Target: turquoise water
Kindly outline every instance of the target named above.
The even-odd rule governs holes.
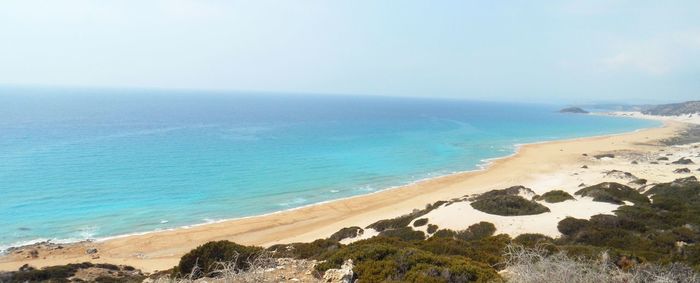
[[[6,89],[0,91],[0,248],[39,240],[72,241],[151,231],[272,212],[375,191],[453,172],[478,169],[488,159],[513,154],[517,144],[548,140],[623,132],[659,125],[651,121],[584,115],[559,114],[555,105],[514,104],[432,99],[194,92],[45,89]]]

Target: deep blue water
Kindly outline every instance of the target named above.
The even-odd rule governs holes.
[[[555,113],[559,106],[406,98],[157,91],[66,89],[6,89],[0,89],[0,248],[41,239],[76,240],[171,228],[217,220],[267,213],[374,191],[452,172],[477,169],[487,159],[508,155],[514,152],[516,144],[547,140],[623,132],[659,125],[655,122],[620,118]]]

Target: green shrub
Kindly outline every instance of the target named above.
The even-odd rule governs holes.
[[[416,241],[425,239],[425,233],[421,231],[416,231],[409,227],[404,227],[402,228],[385,230],[379,233],[379,236],[386,237],[391,237],[398,238],[405,241]]]
[[[528,200],[520,196],[508,195],[495,195],[486,197],[481,196],[475,201],[471,203],[472,207],[478,210],[486,213],[504,216],[533,215],[551,211],[548,208],[536,202]]]
[[[560,190],[554,190],[544,193],[543,195],[535,197],[534,200],[539,201],[544,201],[550,203],[556,203],[565,201],[570,200],[574,200],[575,198],[568,193],[564,191]]]
[[[438,226],[433,224],[429,224],[427,228],[427,232],[430,234],[431,234],[435,233],[438,229],[439,228]]]
[[[386,240],[374,239],[359,241],[342,248],[337,252],[326,258],[326,261],[316,266],[317,271],[324,272],[330,268],[338,268],[347,259],[352,259],[355,264],[354,271],[359,282],[491,282],[500,278],[492,268],[485,264],[476,262],[462,256],[440,255],[425,251],[397,239],[384,238]]]
[[[639,220],[635,219],[631,219],[619,217],[614,215],[599,214],[591,217],[589,222],[593,225],[600,228],[611,229],[621,229],[634,231],[639,232],[643,232],[647,230],[645,224]]]
[[[539,245],[548,244],[554,244],[554,239],[545,235],[541,234],[530,233],[526,233],[517,236],[513,240],[514,243],[527,247],[535,247]]]
[[[471,225],[467,229],[457,232],[455,236],[456,238],[467,241],[472,240],[476,240],[491,236],[496,232],[495,225],[491,223],[482,221],[476,224]]]
[[[625,201],[629,201],[635,204],[649,204],[649,199],[632,188],[618,183],[609,182],[599,184],[584,188],[574,194],[588,197],[592,197],[594,201],[605,202],[621,205],[623,205]]]
[[[106,269],[116,271],[120,270],[120,269],[117,265],[105,263],[97,263],[99,264],[95,264],[94,267]]]
[[[217,267],[217,263],[222,262],[230,262],[234,263],[237,269],[246,270],[249,268],[249,261],[260,254],[263,250],[261,247],[245,246],[223,240],[225,241],[217,241],[209,242],[194,249],[183,256],[178,264],[177,269],[180,275],[184,276],[190,274],[195,266],[200,267],[201,273],[194,274],[197,278],[212,273]]]
[[[351,227],[345,227],[331,235],[331,236],[327,239],[335,241],[340,241],[347,238],[354,238],[363,234],[365,232],[362,228],[355,226]]]
[[[394,229],[406,227],[415,219],[424,215],[439,207],[448,202],[444,201],[439,201],[432,204],[428,204],[425,209],[421,210],[417,210],[411,213],[391,219],[380,220],[367,226],[366,228],[371,228],[379,232],[389,229]]]
[[[95,266],[91,263],[85,262],[83,263],[62,265],[60,266],[52,266],[39,269],[30,269],[11,273],[10,282],[69,282],[68,278],[74,276],[79,269],[89,268]]]
[[[428,223],[428,219],[426,218],[421,218],[416,220],[415,220],[413,224],[414,227],[418,227],[426,225]]]
[[[454,255],[467,257],[475,261],[485,263],[498,269],[503,262],[502,254],[505,247],[512,241],[508,235],[503,234],[470,241],[465,241],[454,238],[438,237],[432,237],[429,239],[415,243],[415,246],[422,250],[428,251],[434,254],[443,255]]]
[[[515,196],[519,195],[521,191],[522,191],[533,194],[535,193],[530,189],[523,186],[513,186],[505,189],[495,190],[493,190],[483,193],[477,197],[477,199],[482,198],[492,198],[498,196],[505,196],[503,195]]]
[[[309,243],[303,243],[281,244],[271,246],[266,250],[273,252],[274,257],[284,257],[302,259],[306,259],[319,258],[327,253],[331,253],[342,246],[337,241],[329,239],[319,239]]]
[[[590,225],[588,220],[578,219],[570,217],[566,217],[566,218],[562,220],[558,223],[557,228],[563,235],[569,236],[573,236],[577,233]]]
[[[457,232],[454,231],[449,229],[440,229],[435,232],[432,237],[441,238],[455,238],[457,233]]]

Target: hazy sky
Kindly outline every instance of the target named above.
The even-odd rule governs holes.
[[[0,85],[48,85],[217,89],[326,93],[461,97],[498,100],[583,102],[634,99],[647,102],[700,99],[700,0],[678,1],[609,0],[591,1],[384,1],[370,0],[326,1],[282,0],[220,1],[188,0],[139,1],[1,0],[0,5]]]

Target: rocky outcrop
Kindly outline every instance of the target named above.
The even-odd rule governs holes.
[[[342,265],[340,269],[328,269],[324,274],[323,278],[323,282],[336,283],[352,283],[354,276],[353,268],[354,268],[353,262],[351,259],[347,259]]]
[[[691,172],[690,169],[686,168],[681,168],[674,170],[673,173],[682,174],[690,173]]]
[[[562,109],[558,112],[562,113],[566,113],[581,114],[585,114],[589,113],[589,112],[582,109],[583,108],[575,107],[570,107]]]

